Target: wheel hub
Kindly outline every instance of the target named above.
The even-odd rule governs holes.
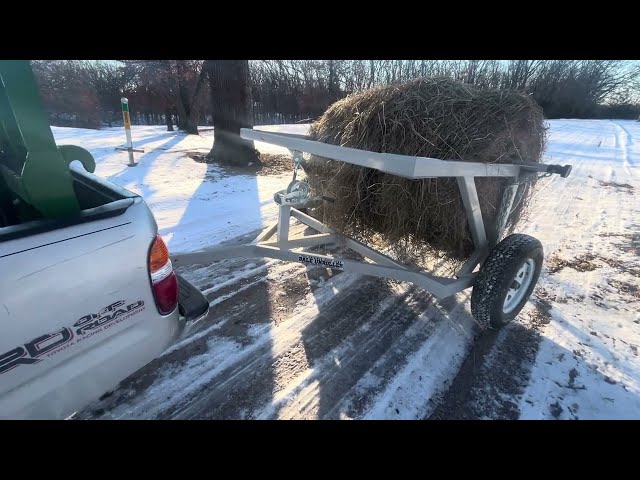
[[[532,281],[534,274],[536,265],[534,259],[530,258],[525,261],[517,272],[510,286],[504,301],[503,308],[503,312],[507,314],[513,311],[520,303],[524,297]]]

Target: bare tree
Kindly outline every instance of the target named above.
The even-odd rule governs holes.
[[[101,107],[98,94],[87,75],[86,70],[80,61],[33,61],[32,65],[35,77],[39,85],[43,104],[49,115],[51,121],[60,125],[88,128],[99,128],[101,121]]]
[[[199,109],[197,104],[204,82],[204,73],[202,69],[202,61],[192,60],[125,60],[125,65],[135,79],[134,91],[139,94],[142,90],[147,92],[145,99],[148,103],[140,106],[150,111],[158,109],[157,105],[152,105],[160,101],[161,105],[160,110],[164,112],[168,132],[173,130],[172,113],[176,112],[178,128],[190,134],[198,134],[197,126],[199,117]]]
[[[89,83],[93,88],[97,95],[104,121],[111,127],[113,121],[120,118],[120,100],[127,87],[128,83],[131,81],[130,72],[114,64],[103,62],[79,62],[83,73],[87,78]]]
[[[240,138],[240,128],[251,128],[253,124],[253,108],[250,84],[248,60],[206,60],[204,67],[207,72],[210,87],[211,107],[213,112],[214,138],[213,146],[207,157],[223,164],[244,166],[253,163],[259,163],[259,153],[255,149],[253,141],[248,141]]]
[[[532,96],[543,108],[547,117],[577,117],[638,118],[634,112],[640,109],[640,62],[608,60],[347,60],[259,60],[248,62],[252,98],[255,102],[255,121],[266,123],[305,121],[318,118],[331,103],[349,94],[389,83],[403,82],[420,77],[448,77],[484,88],[505,88],[519,90]],[[189,133],[196,133],[200,115],[206,115],[206,123],[215,113],[210,110],[216,99],[211,98],[211,89],[207,87],[207,72],[202,60],[123,60],[119,62],[53,61],[35,62],[36,74],[42,87],[45,104],[56,124],[99,127],[101,121],[109,123],[119,119],[119,105],[122,94],[129,96],[132,122],[166,124],[168,130],[172,130],[174,117],[178,127]]]

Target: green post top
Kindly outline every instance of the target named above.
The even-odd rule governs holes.
[[[126,97],[122,97],[124,98],[121,98],[121,107],[123,112],[127,112],[128,110],[128,100]]]

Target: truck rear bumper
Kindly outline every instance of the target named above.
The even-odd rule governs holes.
[[[183,338],[189,334],[200,321],[207,317],[209,310],[209,302],[204,295],[181,275],[177,274],[179,288],[179,303],[178,308],[181,320],[183,324],[183,330],[179,336]]]

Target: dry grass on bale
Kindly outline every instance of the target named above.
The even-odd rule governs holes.
[[[480,162],[514,163],[522,160],[539,162],[545,146],[546,134],[542,109],[529,97],[513,91],[483,90],[447,79],[420,79],[405,84],[382,87],[352,95],[333,104],[310,129],[311,138],[322,142],[377,152]],[[459,261],[466,259],[474,250],[465,212],[455,178],[411,180],[370,169],[311,155],[305,166],[308,181],[317,192],[336,198],[335,204],[327,204],[314,213],[317,217],[339,231],[369,243],[384,244],[399,258],[405,261],[419,261],[427,254]],[[476,178],[476,183],[486,227],[493,226],[506,179]],[[512,231],[521,216],[531,194],[533,185],[529,183],[519,186],[518,197],[522,196],[509,218],[508,231]]]

